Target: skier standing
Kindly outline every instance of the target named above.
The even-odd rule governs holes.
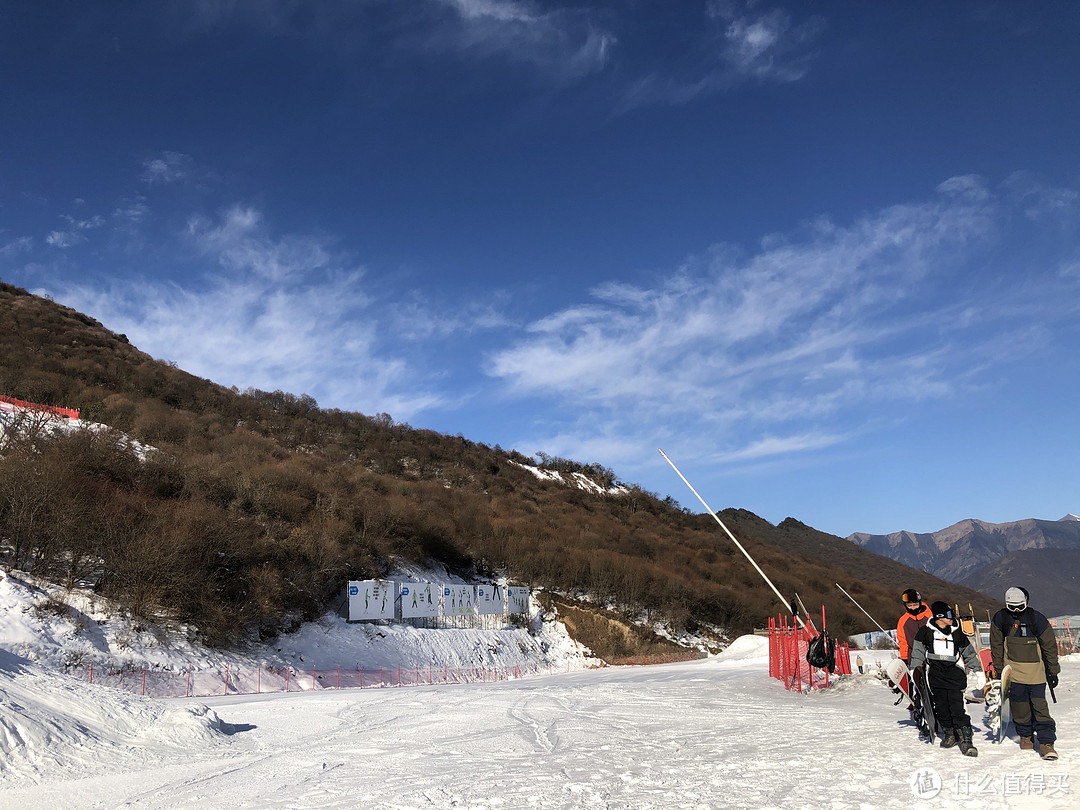
[[[1038,736],[1040,757],[1055,761],[1059,756],[1054,747],[1056,740],[1056,723],[1050,715],[1046,695],[1047,685],[1052,690],[1057,686],[1060,669],[1055,634],[1046,617],[1028,605],[1029,592],[1019,587],[1010,587],[1005,594],[1006,607],[994,614],[990,628],[990,646],[994,672],[1001,673],[1004,666],[1012,666],[1008,696],[1014,726],[1020,737],[1020,750],[1035,750],[1033,737]]]
[[[908,589],[903,592],[902,597],[906,609],[904,614],[899,618],[897,626],[897,641],[899,648],[899,656],[906,664],[910,664],[912,643],[918,630],[927,623],[931,616],[931,610],[922,600],[921,594],[916,589]]]
[[[973,733],[971,723],[964,706],[964,693],[967,683],[966,670],[981,671],[981,666],[974,648],[967,636],[956,625],[954,610],[945,602],[938,601],[931,604],[931,621],[919,629],[912,644],[911,661],[912,671],[924,666],[928,685],[930,689],[934,716],[945,734],[939,746],[946,748],[958,745],[965,756],[978,756],[978,751],[972,741]]]

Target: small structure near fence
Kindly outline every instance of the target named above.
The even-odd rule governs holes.
[[[835,644],[835,667],[831,673],[828,669],[813,667],[807,662],[807,652],[811,643],[818,635],[809,624],[800,628],[781,615],[769,621],[769,675],[783,682],[786,690],[800,692],[804,690],[828,688],[831,682],[830,675],[851,675],[850,650],[847,642]]]

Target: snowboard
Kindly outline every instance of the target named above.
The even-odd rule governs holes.
[[[906,697],[910,704],[914,704],[915,700],[911,695],[909,671],[905,663],[900,659],[893,658],[889,661],[884,668],[885,674],[890,685],[902,694],[902,698]]]
[[[911,673],[915,691],[920,696],[919,707],[922,720],[917,722],[921,733],[929,733],[929,742],[933,743],[937,737],[938,725],[933,713],[931,692],[925,674],[924,668],[920,667]]]
[[[885,673],[889,683],[901,693],[901,700],[906,698],[909,702],[912,719],[918,728],[921,738],[925,737],[932,743],[936,729],[928,694],[925,701],[914,685],[913,677],[906,664],[900,659],[891,659],[885,667]]]
[[[987,714],[991,731],[995,734],[995,742],[1001,743],[1007,735],[1011,720],[1011,707],[1009,699],[1009,692],[1011,677],[1011,666],[1007,665],[1002,670],[1000,682],[993,687],[987,692],[986,699]]]

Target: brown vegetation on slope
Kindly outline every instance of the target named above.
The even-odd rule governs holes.
[[[383,574],[392,559],[439,560],[452,568],[507,572],[517,581],[661,617],[680,629],[707,623],[745,632],[782,608],[749,565],[712,522],[631,485],[621,496],[601,496],[533,477],[520,462],[586,474],[609,485],[615,476],[603,466],[543,457],[539,462],[515,452],[396,423],[391,417],[322,409],[309,397],[277,392],[231,390],[152,359],[87,316],[0,282],[0,357],[0,392],[31,401],[80,408],[84,420],[108,424],[113,431],[53,435],[44,430],[5,431],[0,448],[0,543],[11,550],[6,564],[73,581],[91,580],[99,590],[139,611],[194,624],[211,643],[224,643],[253,627],[271,633],[301,618],[314,618],[340,593],[345,581]],[[742,512],[735,530],[784,594],[799,592],[812,610],[826,602],[833,633],[873,629],[832,584],[840,580],[890,627],[898,612],[897,589],[919,584],[910,568],[882,585],[872,576],[875,565],[897,565],[870,554],[857,577],[843,568],[845,561],[790,547],[821,535],[794,522],[776,527]],[[126,435],[157,448],[142,462],[126,443]]]

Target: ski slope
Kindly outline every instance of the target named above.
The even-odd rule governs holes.
[[[101,808],[127,807],[182,808],[201,806],[280,808],[750,808],[909,808],[915,798],[911,782],[920,769],[933,768],[941,778],[941,791],[926,807],[1077,807],[1077,786],[1068,781],[1077,761],[1070,742],[1078,723],[1076,662],[1066,662],[1055,711],[1062,733],[1062,758],[1054,764],[1020,753],[1014,742],[995,747],[977,733],[980,755],[976,760],[920,742],[886,687],[870,676],[854,677],[827,691],[804,695],[789,693],[767,676],[761,638],[738,639],[728,654],[684,664],[606,669],[496,683],[221,697],[199,700],[153,701],[52,674],[9,653],[0,653],[0,684],[4,731],[0,807]]]
[[[1075,656],[1065,660],[1053,713],[1058,722],[1060,760],[1048,763],[1018,749],[1015,740],[991,744],[978,706],[970,706],[981,756],[975,759],[922,743],[888,688],[870,674],[842,679],[826,692],[791,694],[767,675],[766,640],[740,637],[721,654],[689,663],[642,667],[611,667],[497,682],[158,700],[129,694],[60,674],[60,662],[91,653],[176,664],[213,653],[132,630],[121,615],[99,606],[78,611],[77,621],[33,606],[46,594],[11,576],[0,579],[0,808],[389,808],[486,808],[835,808],[1074,808],[1080,805],[1080,776],[1074,751],[1079,723],[1080,668]],[[482,655],[537,656],[580,665],[584,652],[548,621],[531,634],[519,628],[488,631],[348,625],[329,618],[249,654],[315,660],[409,661],[454,652],[464,661]]]

